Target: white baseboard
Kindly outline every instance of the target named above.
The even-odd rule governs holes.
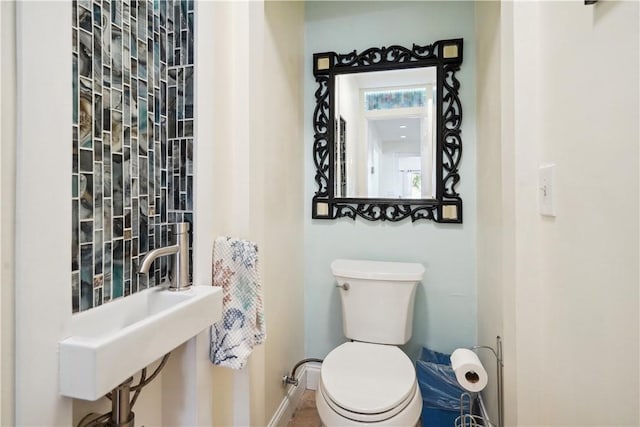
[[[298,380],[298,386],[289,385],[287,393],[276,410],[267,426],[268,427],[286,427],[289,421],[292,417],[295,410],[298,406],[304,392],[307,388],[307,367],[303,365],[296,377]]]
[[[313,390],[317,390],[318,386],[318,381],[320,376],[321,364],[316,362],[306,364],[306,375],[307,389]]]

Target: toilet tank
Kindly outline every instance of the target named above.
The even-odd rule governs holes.
[[[338,283],[342,305],[343,327],[344,335],[351,340],[374,343],[397,345],[405,344],[411,337],[415,294],[417,284],[422,278],[425,270],[422,264],[412,263],[388,262],[338,259],[331,263],[331,270]]]

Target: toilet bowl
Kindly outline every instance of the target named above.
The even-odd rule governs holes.
[[[422,407],[422,400],[412,362],[398,347],[390,345],[355,342],[348,342],[331,351],[322,364],[316,399],[318,412],[325,426],[329,427],[348,426],[414,426],[419,419]]]
[[[337,347],[328,354],[322,363],[316,401],[319,416],[326,427],[370,426],[411,427],[418,422],[422,408],[422,400],[413,364],[397,345],[405,344],[411,337],[414,299],[417,284],[422,278],[425,269],[421,264],[356,260],[334,260],[331,265],[332,272],[336,279],[342,305],[343,330],[346,338],[353,340]]]

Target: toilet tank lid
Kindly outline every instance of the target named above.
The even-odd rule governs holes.
[[[334,276],[359,279],[378,280],[413,281],[418,281],[422,279],[425,269],[423,265],[418,263],[390,262],[363,260],[336,259],[331,264],[331,269]]]

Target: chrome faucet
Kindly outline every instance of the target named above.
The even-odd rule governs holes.
[[[191,286],[189,282],[189,259],[188,255],[189,243],[189,223],[181,223],[173,224],[171,228],[171,233],[175,238],[176,243],[172,245],[155,249],[147,253],[142,260],[138,274],[147,274],[152,264],[156,258],[167,255],[173,255],[171,265],[169,272],[169,279],[170,283],[169,290],[176,291],[186,290]]]

